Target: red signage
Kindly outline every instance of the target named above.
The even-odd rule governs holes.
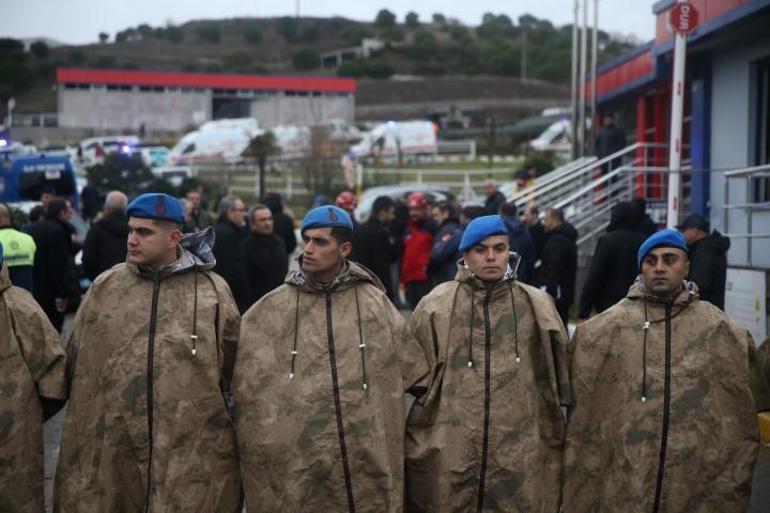
[[[671,24],[674,31],[682,35],[686,35],[696,28],[698,23],[698,13],[694,6],[689,3],[681,3],[677,2],[672,8],[670,18]]]

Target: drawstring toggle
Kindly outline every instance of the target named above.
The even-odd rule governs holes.
[[[191,338],[192,346],[191,352],[192,356],[195,356],[197,352],[196,345],[198,339],[198,335],[193,334],[189,337]]]

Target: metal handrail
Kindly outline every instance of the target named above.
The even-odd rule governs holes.
[[[626,155],[635,153],[638,149],[647,149],[666,148],[668,144],[662,143],[657,143],[637,142],[621,150],[600,159],[592,160],[577,168],[573,171],[564,174],[557,179],[543,186],[542,188],[537,185],[519,192],[508,201],[515,202],[520,207],[527,202],[529,197],[536,196],[534,197],[542,198],[559,187],[568,184],[574,184],[575,180],[600,167]],[[640,158],[636,158],[633,162],[635,164],[639,162]]]
[[[581,157],[562,166],[540,177],[536,178],[535,184],[513,194],[508,200],[510,202],[515,202],[532,194],[540,188],[546,187],[557,180],[596,161],[598,157],[592,156],[587,157]]]
[[[753,234],[754,211],[766,211],[770,209],[770,202],[758,202],[753,200],[753,181],[757,178],[765,178],[770,177],[770,164],[766,164],[724,172],[724,202],[723,206],[724,218],[724,230],[728,237],[746,239],[746,255],[747,265],[752,266],[753,239],[770,238],[770,234]],[[731,203],[730,188],[731,179],[745,179],[745,196],[744,203],[738,204]],[[731,233],[730,220],[730,211],[743,210],[746,215],[746,233]]]

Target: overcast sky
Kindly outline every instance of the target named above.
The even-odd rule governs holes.
[[[234,17],[263,17],[295,14],[295,0],[281,2],[258,0],[0,0],[4,4],[0,18],[0,36],[17,38],[44,37],[72,44],[92,43],[97,41],[99,32],[104,31],[114,36],[115,32],[143,23],[155,26],[164,25],[168,22],[179,24],[195,19],[210,19]],[[407,12],[414,10],[426,21],[437,11],[449,17],[455,17],[467,24],[477,25],[485,12],[505,13],[514,19],[526,12],[560,25],[572,22],[573,0],[510,0],[506,2],[491,0],[449,2],[436,0],[358,0],[300,0],[300,15],[325,17],[337,15],[358,20],[372,20],[380,8],[385,7],[396,13],[401,21]],[[599,0],[599,26],[606,31],[637,35],[643,42],[653,37],[654,21],[652,10],[653,0]]]

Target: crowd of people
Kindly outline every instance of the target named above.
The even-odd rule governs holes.
[[[79,240],[69,222],[73,206],[65,199],[47,198],[43,216],[19,232],[9,226],[8,208],[0,205],[0,388],[5,396],[0,408],[0,505],[12,511],[42,511],[43,495],[42,422],[68,403],[53,495],[56,512],[240,512],[244,501],[249,512],[354,511],[371,513],[499,511],[598,512],[705,512],[747,510],[758,444],[756,408],[770,377],[769,343],[756,350],[750,335],[720,310],[719,268],[728,243],[699,216],[689,216],[678,229],[643,233],[649,224],[638,201],[618,204],[596,250],[578,311],[579,323],[571,339],[566,328],[576,284],[577,232],[559,209],[519,211],[490,189],[487,204],[459,209],[449,202],[430,203],[425,194],[377,198],[365,223],[354,222],[355,197],[310,209],[299,226],[302,244],[297,270],[287,271],[296,243],[294,225],[277,195],[249,208],[232,195],[219,200],[215,222],[205,211],[198,191],[181,200],[159,193],[142,194],[131,201],[118,191],[111,191],[83,243],[84,268],[94,282],[81,299],[72,273]],[[68,311],[77,312],[66,348],[56,332]],[[398,311],[401,290],[414,310],[409,318]],[[31,264],[31,295],[12,280],[24,285]],[[415,400],[407,412],[404,394]],[[699,275],[700,261],[712,269]]]

